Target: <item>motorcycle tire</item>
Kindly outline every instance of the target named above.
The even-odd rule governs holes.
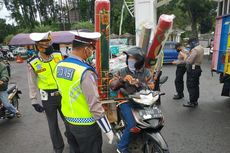
[[[15,95],[12,100],[12,104],[18,111],[19,101],[18,103],[18,99]]]
[[[169,151],[167,150],[163,150],[159,144],[154,140],[151,138],[150,138],[146,140],[145,144],[143,149],[144,149],[143,153],[169,153]]]

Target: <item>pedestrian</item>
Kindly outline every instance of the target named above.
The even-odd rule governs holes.
[[[57,64],[54,75],[56,79],[60,93],[62,96],[62,112],[70,128],[70,132],[73,134],[76,141],[79,145],[80,151],[82,153],[102,153],[102,135],[101,130],[106,133],[109,139],[109,143],[112,143],[113,137],[113,133],[109,122],[106,116],[103,108],[99,98],[97,83],[97,75],[95,69],[86,62],[87,58],[89,58],[94,52],[97,39],[102,35],[97,32],[72,32],[75,36],[72,46],[72,51],[68,57],[62,61]]]
[[[199,87],[199,79],[201,75],[202,70],[201,69],[201,64],[203,60],[204,53],[204,49],[200,44],[199,46],[199,42],[197,38],[192,38],[188,40],[188,43],[191,49],[189,55],[184,55],[185,61],[186,61],[187,75],[187,87],[189,94],[189,101],[186,103],[182,105],[185,107],[194,107],[198,105],[198,99],[200,94]]]
[[[62,153],[64,148],[64,143],[58,123],[58,111],[64,122],[65,122],[63,115],[61,111],[61,97],[58,93],[57,85],[53,75],[54,70],[58,62],[62,60],[62,54],[58,51],[54,51],[51,45],[52,41],[50,32],[46,33],[30,33],[30,37],[35,43],[36,49],[38,50],[38,54],[34,56],[28,60],[28,75],[29,93],[32,105],[37,112],[41,113],[45,111],[48,123],[50,136],[52,141],[53,149],[55,153]],[[67,125],[65,134],[67,138],[69,145],[71,142],[71,133],[70,135]],[[39,104],[37,97],[37,89],[39,89],[42,103],[42,105]],[[70,152],[72,153],[72,148],[70,148]]]
[[[230,97],[230,74],[226,73],[223,74],[222,72],[220,75],[220,83],[223,83],[222,92],[221,91],[221,96],[225,96]]]
[[[7,110],[10,114],[9,113],[9,117],[15,117],[13,116],[21,117],[21,113],[9,102],[8,97],[7,89],[8,87],[9,75],[7,70],[7,66],[1,62],[0,63],[0,98],[3,105]]]
[[[186,71],[186,65],[184,57],[183,53],[184,54],[188,54],[188,50],[187,52],[185,48],[181,43],[177,43],[175,46],[175,48],[178,53],[178,59],[172,62],[174,64],[177,66],[176,71],[176,76],[175,81],[174,81],[177,94],[174,95],[173,99],[177,100],[183,98],[184,96],[184,80],[183,82],[184,75]]]
[[[119,95],[122,97],[126,96],[130,94],[133,94],[143,89],[147,89],[149,87],[152,91],[155,87],[155,85],[152,76],[150,72],[147,68],[144,67],[145,61],[145,57],[140,47],[132,47],[127,51],[123,52],[127,55],[126,60],[127,67],[123,68],[117,72],[114,76],[110,81],[110,86],[112,90],[117,90],[119,91]],[[132,113],[132,108],[134,107],[138,107],[131,101],[130,101],[123,103],[119,104],[119,107],[126,124],[126,126],[123,132],[121,139],[118,144],[117,148],[117,152],[120,153],[129,153],[128,146],[131,139],[131,131],[136,128],[136,122]]]

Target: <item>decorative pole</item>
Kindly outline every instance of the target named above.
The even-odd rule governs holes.
[[[96,68],[98,75],[98,84],[100,99],[107,99],[109,94],[109,49],[110,29],[110,1],[108,0],[96,0],[95,3],[95,31],[101,33],[101,37],[97,43],[96,46]]]

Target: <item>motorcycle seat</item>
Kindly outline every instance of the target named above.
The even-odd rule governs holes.
[[[7,90],[8,94],[13,92],[14,89],[16,89],[16,84],[10,84],[9,83],[8,88]]]

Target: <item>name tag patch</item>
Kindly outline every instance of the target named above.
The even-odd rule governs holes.
[[[71,81],[72,80],[74,75],[75,69],[61,66],[58,66],[57,69],[57,77],[60,78],[66,79]]]

